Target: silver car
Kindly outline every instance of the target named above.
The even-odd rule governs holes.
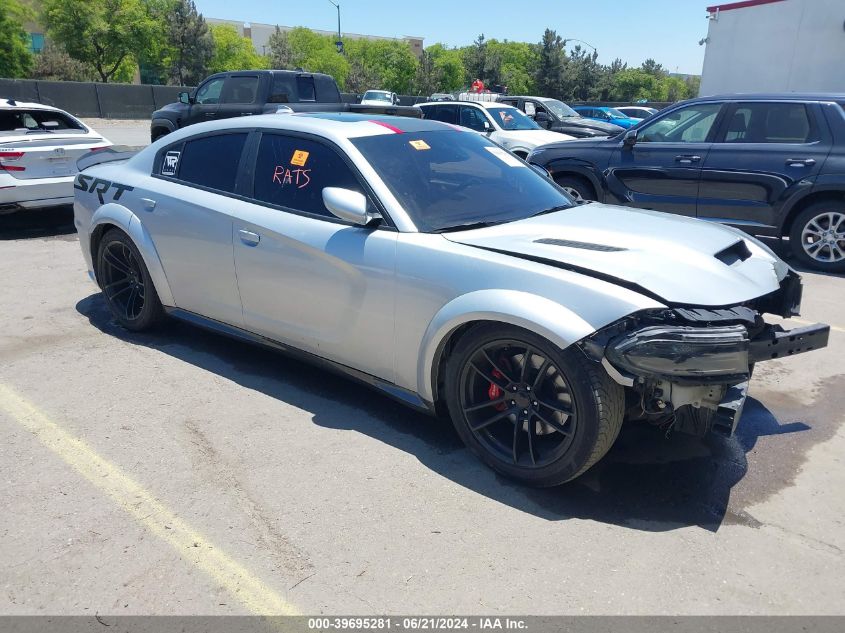
[[[592,203],[578,205],[542,173],[480,135],[434,121],[348,114],[289,114],[238,118],[192,126],[167,136],[132,157],[99,153],[83,160],[76,184],[75,220],[84,257],[117,322],[131,330],[150,328],[167,315],[311,359],[361,380],[417,409],[450,416],[466,445],[495,470],[531,485],[552,486],[579,476],[609,451],[624,421],[642,421],[689,433],[733,432],[742,410],[746,385],[756,362],[826,346],[829,327],[818,325],[785,333],[763,321],[762,314],[797,315],[802,291],[799,277],[763,244],[733,229],[677,216]]]

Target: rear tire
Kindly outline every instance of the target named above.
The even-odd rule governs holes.
[[[164,311],[146,266],[140,253],[130,238],[124,232],[117,229],[111,229],[101,238],[97,251],[97,279],[114,318],[124,328],[133,331],[149,330],[163,319]]]
[[[845,203],[837,200],[816,202],[803,210],[793,221],[789,236],[790,248],[795,258],[807,267],[823,272],[834,273],[845,272]]]
[[[555,177],[555,182],[561,187],[578,202],[583,201],[596,201],[597,197],[596,193],[592,185],[584,178],[578,176],[566,175]]]
[[[601,366],[589,360],[576,347],[562,350],[536,334],[508,325],[493,324],[474,327],[461,337],[446,364],[445,387],[446,404],[457,432],[470,450],[495,471],[527,485],[542,487],[558,485],[578,477],[605,455],[617,437],[623,420],[624,389],[610,378]]]

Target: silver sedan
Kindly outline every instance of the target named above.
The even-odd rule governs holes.
[[[467,446],[495,470],[532,485],[556,485],[581,475],[610,449],[624,421],[646,422],[689,433],[733,432],[741,414],[747,382],[756,362],[825,346],[829,329],[823,324],[785,333],[763,321],[762,314],[797,315],[802,287],[798,276],[761,243],[730,228],[681,217],[598,204],[578,204],[542,173],[482,136],[434,121],[346,114],[253,116],[198,125],[170,134],[134,156],[100,153],[83,160],[76,182],[75,222],[91,277],[102,290],[117,322],[132,331],[153,327],[166,315],[305,357],[355,377],[416,408],[450,417]]]

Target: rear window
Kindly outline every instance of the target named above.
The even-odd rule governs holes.
[[[229,133],[219,135],[203,137],[187,141],[179,156],[171,159],[173,169],[178,171],[177,178],[184,182],[230,193],[234,192],[240,158],[248,133]],[[165,169],[170,168],[165,159]]]
[[[786,143],[801,144],[817,140],[818,136],[805,105],[801,103],[763,103],[739,103],[731,118],[725,137],[725,142],[732,143]]]
[[[46,110],[34,109],[17,109],[12,110],[6,109],[0,110],[0,131],[5,132],[19,131],[24,132],[75,131],[83,133],[87,131],[84,126],[64,113]]]

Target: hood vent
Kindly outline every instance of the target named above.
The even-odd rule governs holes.
[[[536,240],[533,243],[545,244],[596,251],[605,252],[615,252],[624,251],[628,249],[604,245],[567,240],[548,238]]]
[[[751,253],[745,241],[744,240],[740,240],[732,245],[716,253],[714,257],[729,266],[746,260],[751,257]]]

